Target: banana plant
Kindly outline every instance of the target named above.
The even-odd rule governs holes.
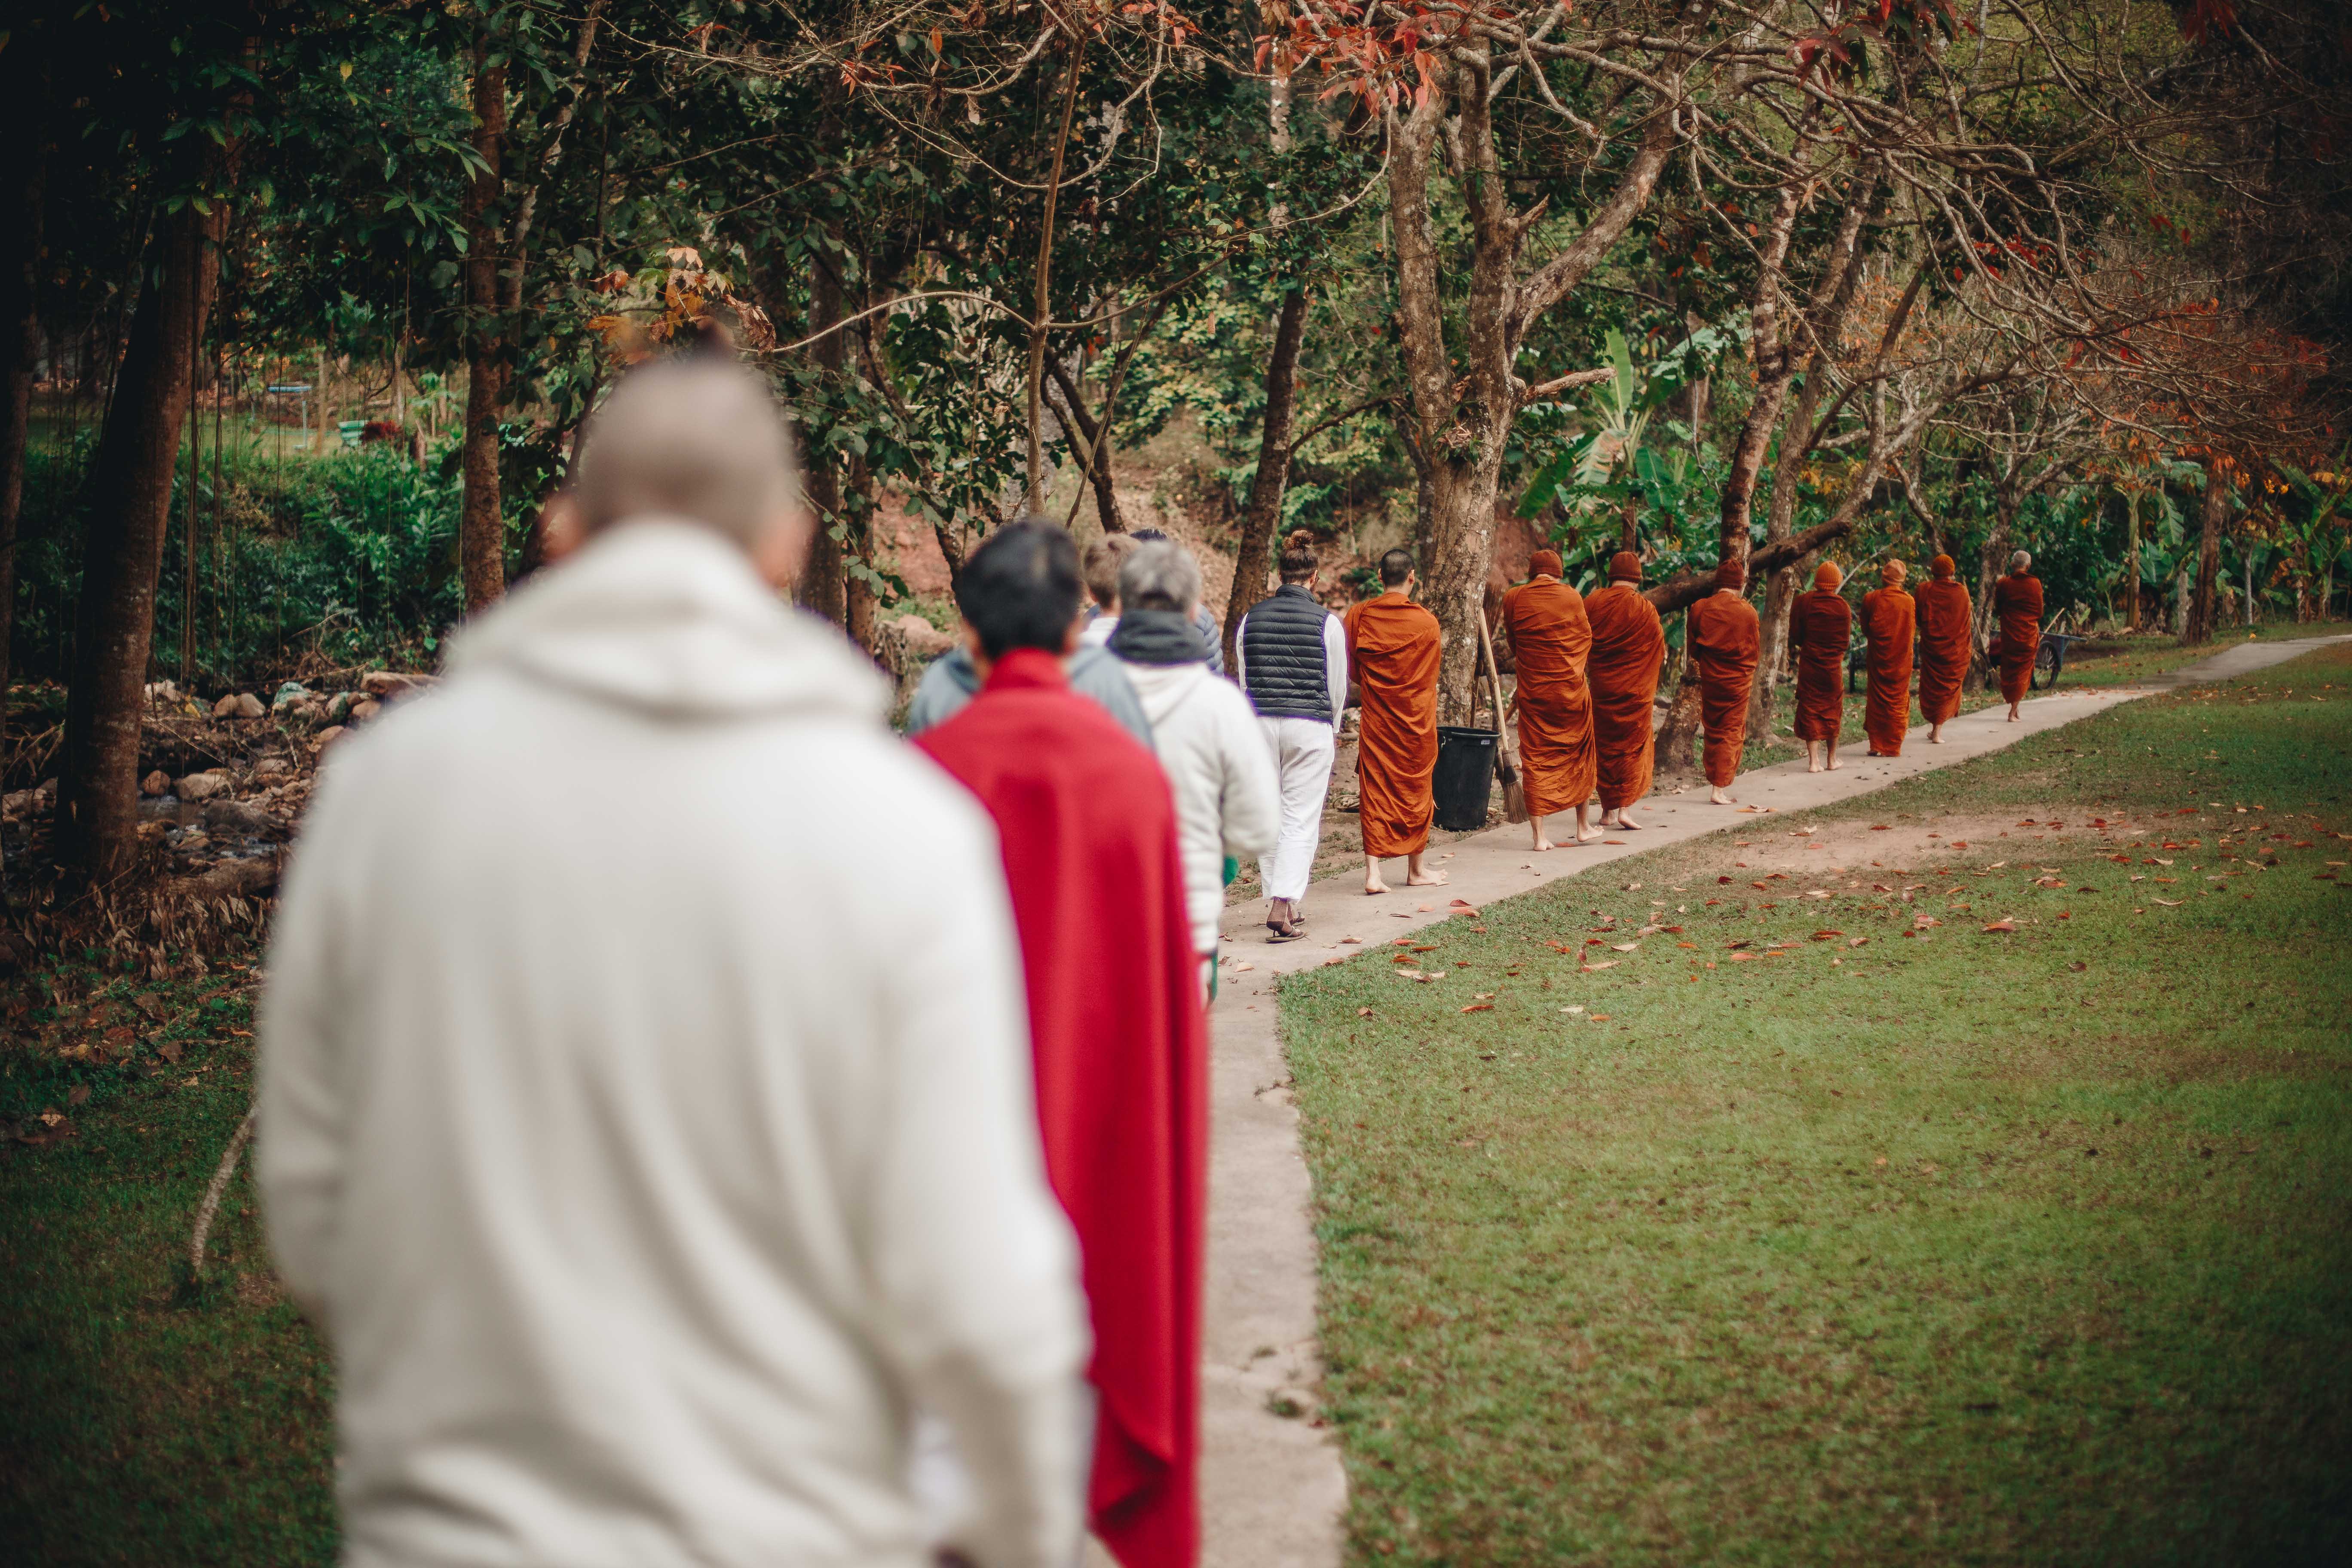
[[[1643,476],[1645,458],[1654,475],[1662,459],[1643,446],[1656,413],[1698,376],[1706,374],[1744,339],[1739,328],[1710,326],[1691,333],[1654,363],[1637,366],[1625,334],[1612,327],[1604,337],[1611,375],[1600,384],[1585,409],[1584,428],[1533,476],[1520,500],[1519,516],[1532,518],[1556,500],[1579,517],[1636,494],[1646,500],[1652,493]]]

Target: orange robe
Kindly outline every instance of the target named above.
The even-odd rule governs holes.
[[[1618,582],[1589,596],[1584,603],[1593,641],[1587,671],[1595,714],[1597,784],[1603,810],[1612,810],[1639,802],[1651,787],[1654,756],[1654,703],[1666,648],[1659,614],[1633,585]]]
[[[1972,634],[1972,601],[1967,589],[1957,581],[1930,581],[1921,585],[1916,595],[1919,703],[1926,721],[1932,725],[1948,722],[1956,714],[1970,659]]]
[[[2000,627],[1999,651],[2001,688],[2005,700],[2014,704],[2023,699],[2030,688],[2031,672],[2039,648],[2041,618],[2043,606],[2042,587],[2035,577],[2021,574],[2000,578],[1994,586],[1994,609]]]
[[[1702,718],[1706,739],[1705,767],[1710,784],[1719,788],[1731,784],[1738,771],[1756,670],[1760,658],[1760,624],[1757,609],[1740,595],[1718,591],[1697,602],[1687,613],[1686,629],[1692,663],[1701,684]]]
[[[1885,586],[1864,595],[1863,605],[1864,631],[1868,643],[1867,689],[1864,726],[1871,752],[1879,755],[1899,756],[1908,724],[1916,611],[1913,596],[1897,587]]]
[[[1804,741],[1835,741],[1842,728],[1845,659],[1850,640],[1853,610],[1835,590],[1815,589],[1800,595],[1792,607],[1790,642],[1799,653],[1795,734]]]
[[[1523,787],[1529,815],[1539,817],[1572,809],[1591,800],[1597,781],[1593,712],[1585,671],[1593,639],[1582,598],[1574,587],[1547,575],[1510,589],[1503,598],[1501,622],[1517,669],[1514,701],[1519,728]]]
[[[1366,853],[1381,858],[1409,855],[1425,848],[1433,813],[1432,781],[1437,755],[1436,697],[1441,653],[1440,629],[1434,616],[1396,590],[1351,606],[1342,618],[1349,647],[1349,670],[1361,693],[1357,765],[1360,830]]]

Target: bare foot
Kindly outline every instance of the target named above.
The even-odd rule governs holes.
[[[1942,727],[1940,724],[1932,727],[1928,740],[1929,743],[1943,744],[1940,731]]]
[[[1580,844],[1591,842],[1601,837],[1603,830],[1601,826],[1580,823],[1576,837],[1576,842]]]
[[[1711,793],[1710,804],[1727,805],[1737,803],[1724,787],[1715,787]]]
[[[1364,891],[1367,896],[1376,896],[1387,893],[1390,889],[1381,876],[1378,860],[1368,860]]]
[[[2021,715],[2017,706],[2012,705],[2007,716],[2009,721],[2015,722],[2020,721]]]
[[[1542,852],[1553,849],[1556,846],[1539,830],[1535,834],[1531,848],[1535,852]]]
[[[1825,771],[1822,763],[1818,760],[1809,761],[1809,773],[1818,773]]]
[[[1832,758],[1826,764],[1826,771],[1833,771],[1842,769],[1845,764],[1843,761]]]
[[[1437,886],[1445,884],[1449,879],[1449,873],[1443,871],[1432,871],[1425,869],[1411,869],[1407,879],[1407,885],[1411,887]]]
[[[1643,826],[1632,818],[1625,811],[1621,810],[1618,816],[1617,826],[1622,829],[1640,830]]]

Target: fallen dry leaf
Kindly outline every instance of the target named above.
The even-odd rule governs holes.
[[[1463,1006],[1460,1010],[1464,1014],[1487,1012],[1494,1010],[1493,1005],[1489,1002]]]
[[[1851,948],[1856,948],[1868,942],[1871,939],[1867,936],[1856,936],[1848,939],[1847,945]]]
[[[1358,1009],[1357,1013],[1359,1016],[1368,1017],[1373,1016],[1373,1009],[1368,1005]]]
[[[1581,966],[1588,972],[1596,972],[1616,966],[1622,961],[1611,960]]]
[[[1923,914],[1914,916],[1914,929],[1925,929],[1938,926],[1943,923],[1938,918]]]
[[[1623,943],[1610,944],[1614,952],[1630,952],[1638,949],[1639,942]]]
[[[2152,900],[2156,904],[2165,907],[2171,908],[2182,907],[2183,900],[2169,900],[2158,898]]]
[[[1842,931],[1826,929],[1818,931],[1812,933],[1811,940],[1817,942],[1823,942],[1842,937],[1845,934]]]
[[[1981,929],[1985,932],[2013,932],[2018,929],[2013,920],[2005,918],[1985,924]]]

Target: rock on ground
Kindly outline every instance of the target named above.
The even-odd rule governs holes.
[[[364,673],[361,681],[361,690],[368,697],[382,700],[387,700],[427,689],[436,683],[437,678],[428,675],[374,670]]]

